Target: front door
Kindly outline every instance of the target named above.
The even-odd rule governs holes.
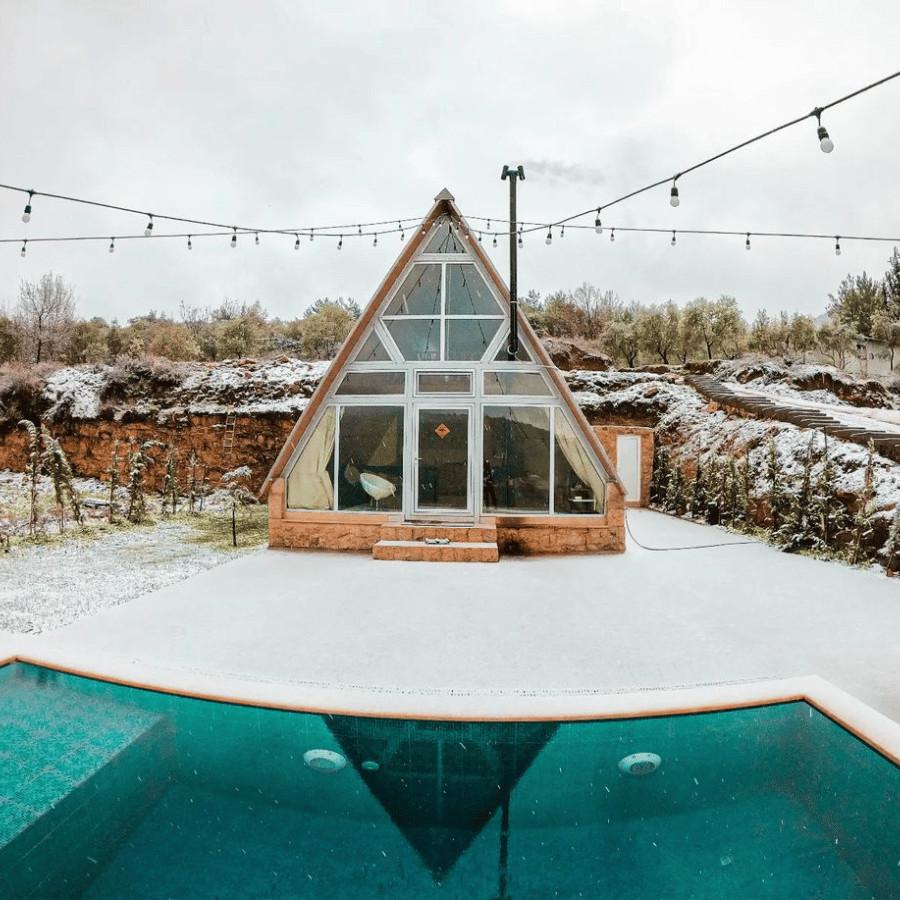
[[[471,512],[470,467],[470,409],[463,407],[422,407],[417,410],[415,477],[415,512],[421,515],[436,512],[445,512],[453,514],[467,514]]]

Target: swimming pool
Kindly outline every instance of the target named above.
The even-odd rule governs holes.
[[[594,722],[449,722],[309,714],[219,703],[130,688],[19,663],[0,668],[0,887],[4,896],[165,897],[252,896],[469,898],[622,897],[900,897],[900,769],[803,701],[721,712]]]

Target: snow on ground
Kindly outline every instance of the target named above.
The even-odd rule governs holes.
[[[811,447],[815,457],[821,454],[825,440],[821,432],[771,420],[730,416],[721,411],[709,412],[707,401],[693,389],[670,376],[661,376],[648,380],[644,372],[639,379],[622,377],[637,374],[616,372],[577,372],[570,378],[577,402],[595,422],[609,415],[639,415],[658,422],[658,433],[684,460],[707,460],[713,456],[748,453],[756,475],[753,496],[762,496],[768,491],[764,482],[764,464],[769,438],[774,439],[785,474],[799,476],[807,453]],[[863,490],[868,450],[859,444],[828,438],[828,451],[836,469],[836,487],[839,493],[860,494]],[[889,458],[874,454],[874,500],[877,510],[891,510],[900,502],[900,467]],[[823,463],[817,462],[812,469],[815,478],[819,473]]]
[[[630,510],[627,522],[639,541],[648,547],[691,546],[683,551],[652,552],[631,541],[624,554],[556,557],[503,558],[499,564],[441,564],[374,561],[366,554],[263,551],[29,641],[29,656],[145,681],[228,695],[232,685],[250,685],[254,695],[291,689],[293,701],[321,708],[366,711],[439,709],[450,714],[503,715],[508,703],[538,706],[619,692],[816,674],[900,720],[897,643],[885,638],[900,632],[900,608],[895,580],[842,565],[783,553],[758,542],[697,549],[721,540],[723,531],[642,510]]]
[[[52,404],[48,412],[49,416],[58,416],[65,410],[72,419],[93,419],[99,415],[101,403],[101,392],[105,382],[104,367],[65,367],[57,370],[48,376],[42,393],[45,399]]]
[[[0,554],[0,631],[34,633],[61,627],[78,619],[189,578],[198,573],[232,559],[242,551],[224,551],[188,542],[193,529],[182,524],[164,522],[155,526],[118,530],[82,540],[72,538],[58,543],[16,546],[10,554]]]

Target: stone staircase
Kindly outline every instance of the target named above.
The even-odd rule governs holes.
[[[703,396],[726,409],[731,408],[745,415],[782,421],[804,428],[821,430],[830,436],[868,446],[870,442],[877,452],[900,463],[900,433],[880,429],[874,420],[871,426],[845,423],[826,412],[817,409],[793,404],[788,400],[775,399],[761,394],[752,394],[734,391],[727,385],[709,376],[701,375],[689,375],[684,379]],[[847,413],[852,414],[854,409],[848,406]]]
[[[477,525],[470,522],[453,523],[445,522],[406,522],[398,517],[382,525],[380,540],[373,546],[373,558],[379,560],[429,561],[448,562],[499,562],[496,525],[494,519],[484,518]]]

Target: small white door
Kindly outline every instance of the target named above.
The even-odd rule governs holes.
[[[626,501],[640,502],[641,498],[641,437],[637,435],[617,435],[617,470],[626,490]]]

